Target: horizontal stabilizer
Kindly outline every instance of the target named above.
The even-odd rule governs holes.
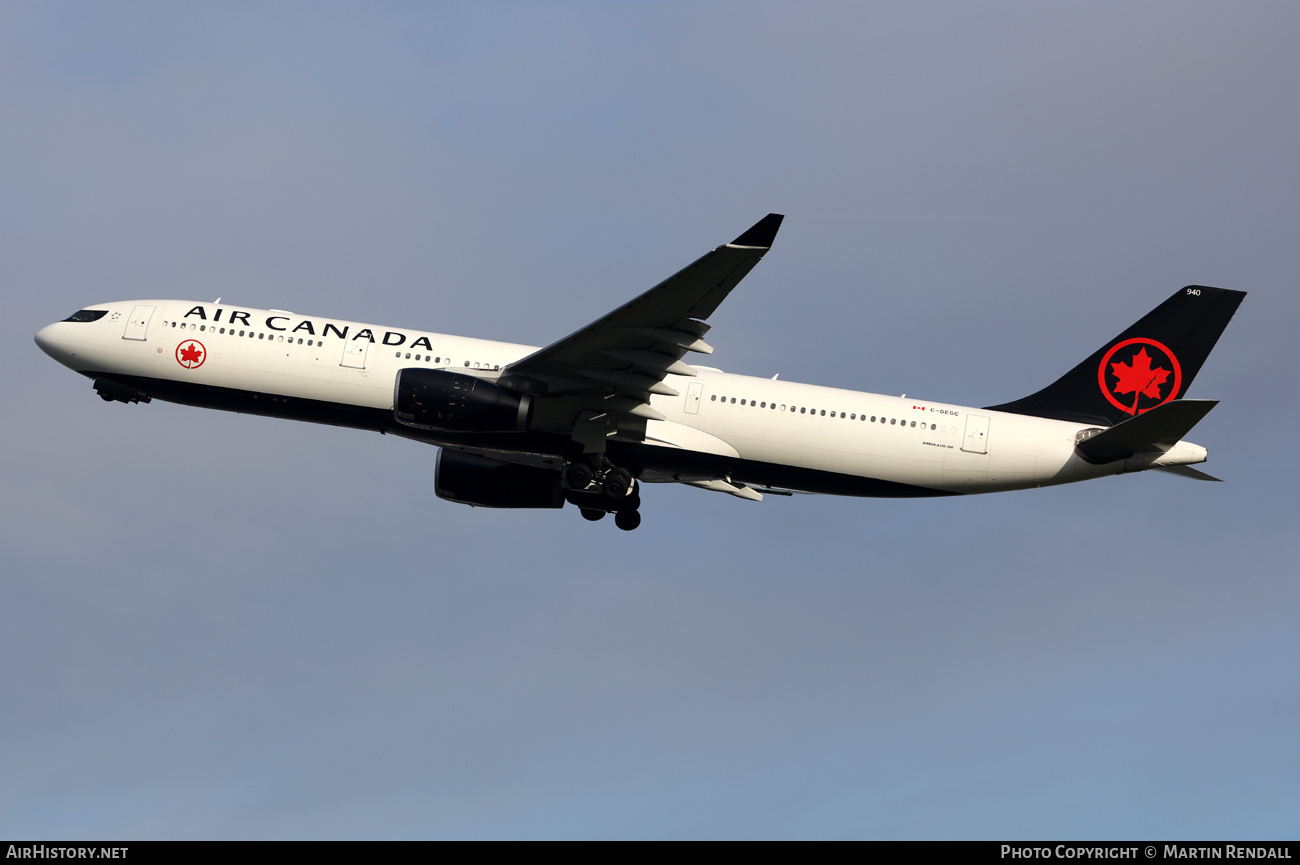
[[[1174,465],[1172,466],[1154,466],[1153,469],[1184,477],[1203,481],[1222,482],[1222,479],[1213,476],[1185,465]]]
[[[1078,442],[1077,448],[1088,461],[1097,464],[1128,458],[1136,454],[1167,449],[1178,442],[1217,404],[1218,400],[1175,400],[1160,405]]]

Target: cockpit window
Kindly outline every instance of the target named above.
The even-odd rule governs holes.
[[[107,310],[79,310],[63,321],[72,322],[92,322],[101,318],[107,314]]]

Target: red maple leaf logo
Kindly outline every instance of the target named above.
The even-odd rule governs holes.
[[[181,348],[179,358],[184,363],[198,363],[203,353],[191,342],[187,347]]]
[[[1111,369],[1117,380],[1114,390],[1116,394],[1134,393],[1134,404],[1131,413],[1136,415],[1139,396],[1143,395],[1155,399],[1160,399],[1160,386],[1165,383],[1170,374],[1170,370],[1159,367],[1152,369],[1151,359],[1144,345],[1131,359],[1130,363],[1116,362],[1111,364]]]
[[[1106,351],[1098,367],[1098,383],[1105,398],[1110,404],[1127,414],[1135,416],[1176,397],[1182,388],[1182,371],[1177,357],[1167,346],[1151,338],[1137,337],[1119,342]],[[1128,355],[1128,362],[1110,362],[1120,351]],[[1131,404],[1125,405],[1116,396],[1132,394]],[[1115,379],[1113,384],[1107,383],[1110,378]],[[1166,396],[1161,396],[1162,387]]]

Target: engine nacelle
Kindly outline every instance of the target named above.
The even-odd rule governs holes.
[[[435,476],[435,492],[439,498],[472,506],[498,508],[563,508],[565,501],[560,482],[560,471],[509,463],[481,456],[443,449],[439,453]]]
[[[526,429],[531,408],[531,397],[510,392],[492,383],[473,376],[441,370],[409,368],[398,371],[395,385],[394,410],[396,419],[405,425],[423,429],[460,432],[490,432],[521,431]]]
[[[151,402],[151,398],[136,388],[128,385],[124,385],[105,378],[96,378],[93,383],[93,387],[104,401],[119,401],[125,403]]]

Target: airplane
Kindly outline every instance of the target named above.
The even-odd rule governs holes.
[[[619,529],[637,529],[644,485],[679,483],[759,502],[765,494],[813,493],[865,497],[933,497],[1035,488],[1151,469],[1203,480],[1219,480],[1190,466],[1206,461],[1207,449],[1182,439],[1218,402],[1183,396],[1246,293],[1207,286],[1185,286],[1045,389],[1011,402],[977,408],[733,374],[684,360],[687,354],[712,355],[706,320],[771,247],[784,216],[771,213],[737,237],[607,315],[542,348],[213,302],[136,300],[96,304],[39,330],[34,340],[49,356],[90,379],[101,399],[135,405],[157,399],[196,406],[376,431],[437,445],[434,492],[445,500],[478,507],[555,509],[572,503],[588,521],[612,514]]]

